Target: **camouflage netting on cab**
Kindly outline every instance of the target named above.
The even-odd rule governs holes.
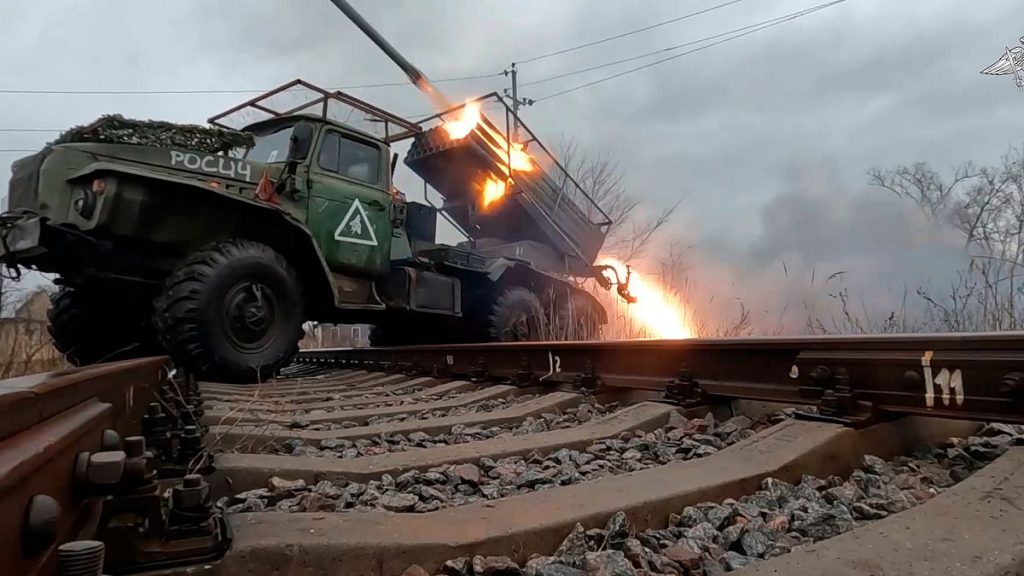
[[[180,124],[162,121],[128,119],[118,115],[106,115],[89,124],[74,127],[62,133],[51,145],[76,142],[89,142],[139,145],[164,148],[182,148],[211,153],[223,152],[232,148],[253,146],[252,134],[226,129],[196,125]]]

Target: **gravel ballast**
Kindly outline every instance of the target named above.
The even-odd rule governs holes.
[[[500,398],[484,400],[463,406],[392,415],[370,417],[364,425],[353,421],[332,422],[312,424],[306,416],[314,414],[301,415],[295,417],[286,427],[291,429],[317,431],[325,431],[352,428],[365,425],[369,426],[419,420],[437,419],[474,413],[487,413],[515,406],[537,398],[537,395],[519,395]],[[268,430],[278,429],[283,426],[277,424],[270,424]],[[438,398],[431,398],[432,402]]]
[[[440,466],[423,471],[413,470],[394,478],[387,474],[366,483],[350,482],[343,479],[321,481],[310,487],[303,481],[272,477],[267,487],[243,492],[221,500],[220,504],[230,513],[272,510],[288,512],[332,512],[355,511],[428,512],[448,507],[490,500],[647,469],[666,464],[710,455],[788,417],[784,414],[773,415],[769,420],[752,420],[744,415],[718,423],[710,413],[703,418],[688,419],[674,411],[666,425],[651,432],[625,432],[617,438],[595,441],[583,450],[561,449],[545,455],[537,453],[500,459],[480,458],[477,462]],[[355,450],[356,455],[360,450],[354,445],[340,450]],[[534,419],[533,424],[539,430],[539,421]],[[551,425],[542,417],[545,426]],[[330,444],[340,448],[344,444]]]
[[[614,413],[619,409],[618,404],[603,405],[595,403],[586,403],[560,412],[544,413],[536,417],[528,417],[519,422],[496,425],[455,425],[446,433],[431,435],[421,432],[414,432],[407,434],[382,434],[374,438],[357,440],[337,439],[321,440],[317,446],[313,446],[300,439],[291,439],[282,443],[279,453],[297,456],[320,456],[347,459],[406,451],[411,449],[443,446],[571,428]]]
[[[837,536],[864,524],[907,510],[929,500],[999,457],[1012,445],[1024,445],[1024,427],[990,423],[975,436],[950,439],[941,446],[919,450],[911,455],[886,461],[874,456],[864,456],[860,467],[846,479],[836,476],[821,478],[805,475],[796,486],[771,477],[764,480],[759,491],[736,500],[698,503],[670,515],[669,526],[637,532],[630,529],[624,512],[614,514],[604,528],[587,530],[578,524],[551,556],[534,555],[522,566],[505,557],[463,557],[446,561],[441,572],[450,576],[516,575],[537,576],[623,576],[665,574],[710,576],[735,570]]]

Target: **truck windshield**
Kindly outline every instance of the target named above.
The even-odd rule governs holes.
[[[266,132],[254,135],[255,144],[242,156],[247,160],[265,163],[284,162],[286,158],[294,125],[289,125],[282,127],[277,127]]]

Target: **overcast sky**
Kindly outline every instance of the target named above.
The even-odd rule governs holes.
[[[572,137],[585,149],[610,155],[623,167],[628,187],[654,207],[684,199],[672,232],[710,259],[732,258],[734,267],[789,257],[810,269],[871,259],[891,241],[882,227],[901,226],[901,213],[866,189],[865,170],[924,160],[943,168],[969,160],[993,164],[1009,145],[1024,141],[1024,97],[1008,78],[978,74],[1024,34],[1019,3],[1008,0],[851,0],[818,13],[633,74],[538,103],[523,113],[528,123],[547,140]],[[297,77],[328,87],[399,81],[405,78],[328,0],[180,0],[176,2],[9,0],[0,5],[0,54],[5,54],[0,89],[79,90],[267,89]],[[511,62],[601,38],[718,4],[723,0],[619,2],[604,1],[352,0],[353,4],[403,53],[432,78],[497,73]],[[242,94],[168,95],[48,95],[0,94],[0,128],[64,128],[114,111],[132,117],[199,122],[249,96]],[[525,82],[686,42],[813,6],[825,0],[747,0],[722,9],[613,42],[521,65],[520,80]],[[404,115],[429,111],[430,105],[412,86],[351,90],[354,94]],[[649,61],[644,60],[523,88],[523,96],[537,98]],[[504,87],[504,78],[441,84],[453,100]],[[57,133],[0,132],[0,149],[37,148]],[[19,155],[0,152],[0,171]]]

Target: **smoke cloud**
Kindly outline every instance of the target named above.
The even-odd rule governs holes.
[[[857,328],[847,325],[841,295],[846,297],[846,311],[866,329],[878,330],[891,312],[909,329],[921,330],[926,304],[916,291],[920,288],[935,296],[944,292],[970,262],[962,233],[948,225],[936,222],[910,202],[885,191],[866,187],[850,190],[820,170],[804,169],[787,190],[774,196],[763,205],[750,239],[737,242],[719,234],[713,239],[698,240],[683,254],[684,273],[670,280],[683,292],[703,330],[712,334],[734,327],[741,309],[749,311],[749,331],[760,334],[794,334],[810,330],[853,331]],[[650,257],[645,267],[651,268],[665,262],[664,253]]]

